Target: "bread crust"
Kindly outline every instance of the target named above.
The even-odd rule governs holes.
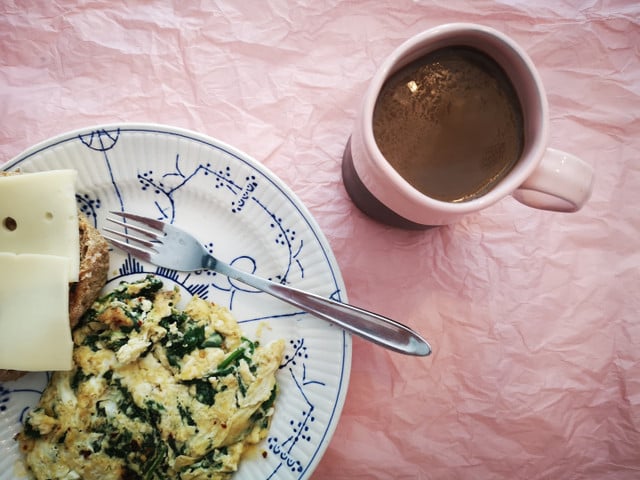
[[[91,225],[83,214],[79,213],[80,255],[80,261],[79,282],[70,284],[69,295],[69,317],[71,329],[75,326],[83,315],[98,297],[107,280],[109,261],[108,243],[95,227]]]
[[[108,244],[97,229],[90,224],[88,220],[82,213],[78,212],[79,219],[80,251],[80,262],[79,281],[69,285],[69,320],[71,329],[75,326],[83,315],[98,297],[107,280],[109,265],[109,257]],[[0,382],[15,380],[21,377],[28,372],[0,369]],[[0,177],[17,173],[15,172],[0,172]]]

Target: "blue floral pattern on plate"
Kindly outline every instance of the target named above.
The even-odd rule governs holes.
[[[100,229],[108,211],[131,211],[153,216],[190,230],[214,253],[240,269],[337,299],[346,301],[343,282],[336,262],[326,240],[308,211],[285,185],[262,165],[226,144],[193,132],[159,125],[126,124],[95,127],[68,133],[33,147],[5,165],[4,169],[30,171],[66,168],[77,169],[79,176],[77,194],[78,208]],[[278,375],[281,391],[269,436],[260,446],[261,454],[247,457],[234,479],[308,478],[319,461],[331,438],[344,403],[351,366],[351,338],[341,330],[240,283],[213,272],[177,272],[153,266],[113,249],[108,287],[122,281],[152,273],[162,278],[167,286],[179,285],[185,299],[194,294],[229,307],[247,334],[264,339],[285,338],[289,344]],[[13,436],[19,431],[26,412],[36,404],[50,377],[50,373],[32,373],[16,381],[0,385],[0,480],[14,480],[23,467]]]

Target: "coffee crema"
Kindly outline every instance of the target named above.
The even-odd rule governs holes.
[[[418,190],[429,197],[448,202],[463,202],[483,195],[499,182],[516,164],[524,147],[524,130],[522,109],[516,92],[506,74],[495,61],[479,51],[466,47],[447,47],[433,52],[411,63],[392,75],[383,86],[376,102],[373,118],[373,133],[380,152],[400,175]]]

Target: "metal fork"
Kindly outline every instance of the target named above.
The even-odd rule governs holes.
[[[194,271],[206,269],[212,270],[274,296],[315,316],[337,325],[348,331],[393,351],[409,355],[424,356],[431,354],[431,348],[426,340],[407,326],[381,315],[347,304],[294,288],[284,284],[272,282],[236,269],[212,256],[197,239],[185,231],[171,224],[131,213],[109,212],[125,220],[108,217],[107,221],[119,226],[123,231],[105,227],[104,232],[120,236],[123,240],[104,234],[105,238],[114,245],[138,258],[158,266],[178,271]],[[144,236],[130,234],[131,231],[139,233]]]

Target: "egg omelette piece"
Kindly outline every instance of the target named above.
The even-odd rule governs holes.
[[[237,470],[243,451],[266,436],[274,410],[277,393],[276,373],[282,361],[285,341],[279,340],[263,345],[245,338],[229,310],[194,296],[182,311],[177,308],[180,297],[178,289],[165,290],[160,279],[150,275],[142,280],[121,284],[94,304],[74,330],[74,370],[54,373],[37,406],[29,413],[17,438],[29,469],[37,479],[183,479],[227,479]]]

